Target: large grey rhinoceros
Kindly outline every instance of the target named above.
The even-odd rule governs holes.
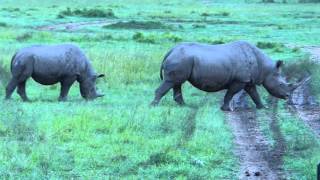
[[[59,98],[60,101],[66,101],[68,93],[71,86],[75,81],[78,81],[80,85],[80,92],[82,97],[86,99],[94,99],[103,95],[96,92],[96,79],[104,76],[103,74],[97,75],[92,66],[89,60],[80,48],[71,44],[62,44],[60,45],[41,45],[28,47],[20,49],[13,57],[11,63],[11,69],[12,77],[6,88],[6,99],[9,99],[17,86],[18,93],[24,101],[29,101],[25,91],[26,82],[28,78],[32,77],[37,82],[44,85],[52,85],[60,82],[61,86],[61,90]]]
[[[249,94],[258,109],[264,107],[257,92],[256,85],[263,85],[271,95],[283,99],[287,99],[293,90],[306,81],[304,80],[298,83],[292,84],[287,83],[281,75],[282,60],[275,63],[259,49],[255,46],[245,41],[237,41],[219,45],[211,45],[195,43],[181,43],[170,50],[166,55],[160,69],[160,77],[165,79],[155,93],[155,97],[151,105],[157,105],[162,97],[173,87],[173,99],[179,104],[184,104],[181,87],[184,82],[189,81],[195,87],[207,92],[214,92],[227,89],[227,92],[224,98],[224,103],[221,109],[227,111],[231,110],[229,104],[234,95],[243,89]]]

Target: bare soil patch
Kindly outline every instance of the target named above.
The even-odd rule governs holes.
[[[37,27],[36,29],[40,30],[49,31],[64,30],[71,31],[75,31],[84,27],[91,26],[103,27],[104,26],[113,24],[117,22],[118,21],[110,20],[101,20],[99,21],[94,21],[76,22],[71,22],[55,24],[43,26]]]

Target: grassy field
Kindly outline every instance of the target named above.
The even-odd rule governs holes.
[[[193,0],[179,1],[142,0],[138,2],[133,0],[107,1],[98,0],[86,1],[47,1],[31,0],[27,2],[20,0],[3,0],[0,4],[0,83],[0,96],[4,98],[4,87],[9,78],[8,73],[12,55],[20,48],[35,44],[74,43],[84,49],[98,73],[106,73],[106,79],[98,81],[98,89],[107,95],[103,98],[88,103],[80,97],[78,84],[73,85],[67,102],[58,102],[59,85],[46,87],[29,80],[27,86],[27,93],[33,102],[24,104],[16,93],[11,101],[0,101],[0,179],[93,179],[105,177],[127,179],[234,179],[239,169],[239,160],[234,154],[233,134],[225,121],[225,115],[220,109],[222,93],[208,94],[200,91],[187,84],[183,86],[184,96],[188,106],[180,107],[175,104],[170,93],[163,99],[160,106],[152,108],[148,105],[153,98],[154,91],[160,83],[159,68],[165,53],[178,42],[193,41],[216,44],[237,40],[246,40],[256,44],[275,59],[282,59],[289,63],[294,63],[307,55],[299,48],[289,49],[288,45],[307,46],[320,43],[320,20],[318,4],[298,4],[294,3],[280,4],[243,3],[234,1],[213,3]],[[287,150],[283,166],[290,179],[314,179],[316,165],[320,159],[320,142],[297,117],[289,114],[283,104],[278,105],[280,128],[286,140]],[[80,25],[76,22],[88,22],[91,21],[103,21],[114,22],[110,25]],[[73,21],[71,29],[54,25]],[[261,122],[262,128],[271,141],[274,137]],[[267,103],[266,90],[260,89],[264,96],[263,101]],[[46,26],[54,26],[53,30],[41,30]]]

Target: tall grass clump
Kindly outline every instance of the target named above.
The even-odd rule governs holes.
[[[286,76],[293,80],[299,80],[305,77],[310,76],[311,76],[311,87],[313,91],[314,94],[316,94],[320,93],[320,64],[317,62],[310,59],[308,56],[294,61],[292,61],[287,64],[286,65],[284,69],[284,74],[285,72]]]
[[[144,43],[148,43],[153,44],[157,41],[155,41],[155,37],[152,35],[145,35],[141,32],[136,32],[132,37],[133,40],[137,42]]]

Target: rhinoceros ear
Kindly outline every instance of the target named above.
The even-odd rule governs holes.
[[[282,60],[278,60],[276,63],[276,67],[279,71],[280,69],[283,65],[283,61]]]

